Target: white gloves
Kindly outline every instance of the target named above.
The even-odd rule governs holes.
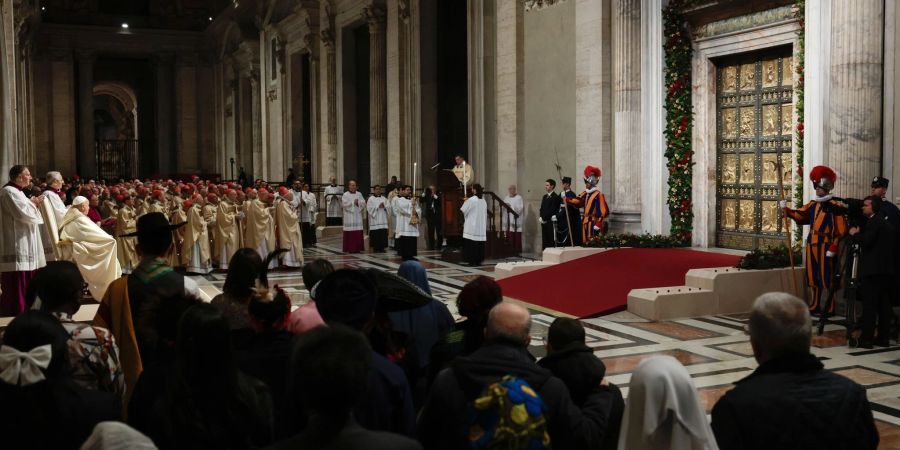
[[[778,204],[779,206],[779,208],[784,209],[787,207],[787,201],[785,200],[780,200]]]

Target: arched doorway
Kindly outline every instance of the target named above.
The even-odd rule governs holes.
[[[134,89],[122,82],[103,82],[95,85],[93,89],[93,102],[95,137],[99,176],[106,179],[125,178],[135,178],[139,175],[140,157],[138,118],[138,102]]]

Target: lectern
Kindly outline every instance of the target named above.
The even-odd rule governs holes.
[[[462,243],[462,239],[464,219],[460,210],[462,206],[464,197],[461,184],[451,170],[442,170],[438,172],[437,187],[441,193],[442,229],[443,236],[447,238],[448,246],[455,247],[460,247]]]

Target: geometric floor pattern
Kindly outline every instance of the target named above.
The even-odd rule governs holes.
[[[651,322],[624,311],[581,321],[586,329],[588,344],[605,363],[609,380],[622,388],[623,394],[627,397],[631,373],[641,360],[652,355],[670,355],[684,364],[696,384],[707,412],[723,394],[732,388],[734,383],[748,375],[757,367],[745,329],[746,315],[723,315],[671,321]],[[900,346],[867,350],[847,348],[842,328],[829,324],[824,335],[813,337],[813,352],[823,363],[827,369],[853,380],[866,388],[881,437],[880,449],[900,449]],[[468,267],[440,260],[438,253],[420,249],[418,258],[428,271],[429,282],[435,298],[444,302],[456,317],[455,298],[462,286],[479,275],[493,276],[494,267],[499,261],[486,261],[481,267]],[[329,260],[338,268],[372,267],[396,273],[401,259],[393,254],[366,254],[346,255],[340,252],[340,238],[323,240],[315,248],[305,250],[305,259],[322,258]],[[298,270],[269,272],[270,283],[280,285],[289,293],[295,306],[305,303],[309,297]],[[536,308],[529,308],[533,316],[532,342],[531,353],[540,358],[545,354],[543,346],[547,330],[554,318],[552,314]],[[225,278],[224,274],[193,277],[200,286],[204,300],[208,301],[220,292]],[[96,304],[83,306],[76,316],[76,320],[90,321],[96,311]],[[5,327],[11,318],[0,318],[0,328]]]

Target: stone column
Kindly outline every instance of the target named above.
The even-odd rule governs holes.
[[[641,190],[639,184],[641,177],[641,158],[635,157],[635,150],[641,149],[641,59],[640,46],[634,44],[641,40],[641,15],[640,0],[614,0],[612,16],[612,61],[614,128],[614,193],[612,209],[612,227],[617,231],[640,233],[641,209]]]
[[[245,76],[250,80],[251,88],[251,116],[252,120],[251,124],[252,134],[252,157],[255,177],[264,179],[268,179],[268,167],[264,164],[262,152],[262,144],[261,113],[260,76],[258,69],[249,69]]]
[[[641,231],[655,234],[668,233],[671,221],[666,203],[667,181],[666,163],[664,154],[665,146],[664,127],[665,115],[663,102],[664,98],[663,35],[662,7],[658,0],[641,0],[641,116],[642,127],[640,151],[641,167]]]
[[[384,7],[375,3],[364,9],[364,15],[369,27],[370,59],[370,172],[370,181],[373,185],[387,182],[387,135],[386,70],[386,48],[385,25],[386,17]]]
[[[833,3],[832,25],[831,88],[829,119],[830,125],[829,146],[825,161],[840,175],[835,191],[838,196],[859,198],[869,194],[871,177],[881,174],[883,67],[884,1],[848,2],[838,1]]]
[[[93,115],[93,66],[95,58],[95,53],[88,51],[77,51],[76,55],[78,66],[78,79],[79,117],[79,154],[78,158],[80,175],[85,178],[98,176],[97,157],[95,147],[95,139]]]
[[[174,114],[174,54],[158,54],[156,60],[156,66],[157,130],[157,169],[160,174],[167,175],[171,174],[175,169],[173,147],[174,149],[174,128],[173,124]]]
[[[326,182],[330,176],[338,176],[337,169],[337,113],[336,86],[336,58],[334,34],[331,24],[332,19],[331,15],[326,15],[325,27],[320,32],[322,45],[325,50],[324,64],[325,68],[325,90],[323,98],[325,102],[325,129],[324,144],[322,148],[322,166],[320,170],[320,182]]]
[[[564,151],[560,156],[560,163],[563,167],[562,175],[574,178],[573,189],[578,189],[581,185],[580,178],[586,165],[600,166],[603,172],[600,187],[609,197],[610,203],[615,202],[612,182],[617,176],[612,156],[612,127],[611,46],[607,43],[611,41],[611,0],[576,0],[575,7],[575,67],[576,111],[575,120],[576,146],[573,159]],[[632,41],[632,45],[637,45],[639,39]]]

